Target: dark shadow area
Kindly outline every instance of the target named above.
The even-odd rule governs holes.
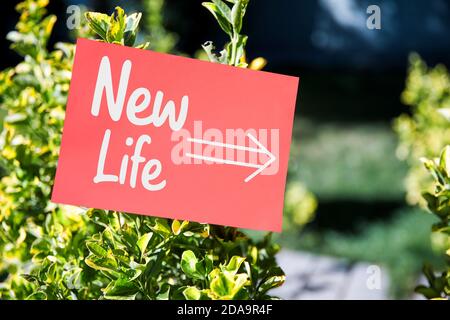
[[[344,70],[336,70],[320,71],[308,69],[283,69],[273,71],[300,76],[300,87],[296,111],[297,115],[304,116],[320,122],[327,121],[353,122],[370,122],[391,119],[408,110],[400,101],[400,96],[405,84],[405,72],[396,72],[384,73],[371,71],[359,72]]]
[[[316,216],[312,223],[306,227],[312,231],[318,231],[330,229],[340,232],[355,233],[359,231],[362,225],[384,220],[392,217],[400,208],[404,207],[404,202],[400,200],[398,201],[360,201],[352,199],[346,200],[333,200],[319,199],[319,204]]]

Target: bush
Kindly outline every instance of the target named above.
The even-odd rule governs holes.
[[[442,252],[446,257],[446,269],[440,274],[436,276],[432,266],[428,264],[424,266],[424,273],[428,282],[428,286],[420,286],[415,290],[421,293],[430,299],[443,298],[450,299],[450,146],[446,146],[438,159],[432,160],[423,159],[425,166],[430,172],[434,179],[435,183],[435,189],[433,193],[427,192],[422,194],[427,203],[428,209],[440,220],[432,226],[434,244]]]
[[[401,140],[397,152],[400,157],[406,159],[410,167],[406,180],[407,194],[407,200],[413,204],[420,204],[426,207],[440,220],[432,226],[432,243],[438,252],[446,252],[447,268],[438,277],[430,264],[424,266],[423,270],[428,282],[428,286],[420,286],[415,290],[430,298],[448,298],[450,293],[450,267],[449,263],[450,247],[450,229],[449,225],[450,205],[450,147],[444,147],[450,143],[450,77],[445,67],[441,65],[429,69],[419,56],[413,54],[410,59],[410,68],[406,84],[406,88],[402,96],[404,102],[412,107],[412,116],[402,115],[395,121],[395,128]],[[432,175],[427,175],[420,162],[423,162]],[[436,160],[427,160],[434,157],[441,152],[440,158]]]
[[[24,1],[16,7],[21,14],[16,30],[8,34],[8,39],[13,42],[12,48],[25,58],[21,63],[0,73],[0,107],[7,112],[0,138],[2,166],[7,174],[0,180],[0,221],[2,225],[0,229],[0,269],[9,276],[2,287],[1,298],[14,297],[23,298],[34,292],[34,286],[25,282],[20,275],[31,271],[35,266],[30,249],[34,241],[43,236],[45,222],[57,219],[66,227],[64,234],[53,240],[59,242],[68,233],[85,223],[85,219],[80,217],[66,207],[53,205],[49,200],[57,160],[64,115],[64,111],[70,80],[74,45],[59,43],[52,52],[46,48],[56,18],[52,16],[45,16],[46,1]]]
[[[431,69],[414,53],[410,58],[410,66],[405,89],[402,95],[403,102],[411,108],[411,116],[405,114],[396,119],[394,127],[399,136],[400,143],[397,149],[397,155],[408,162],[410,168],[406,180],[407,201],[411,204],[425,204],[421,196],[422,190],[432,191],[433,181],[423,168],[419,158],[424,157],[435,157],[442,150],[445,145],[450,144],[450,127],[448,123],[450,116],[450,77],[444,65],[439,65]]]
[[[1,138],[2,165],[6,172],[0,183],[0,269],[5,279],[0,288],[0,299],[249,299],[263,299],[272,298],[267,294],[268,290],[284,283],[284,274],[277,265],[274,257],[279,247],[271,243],[269,233],[263,240],[255,242],[236,229],[182,221],[153,218],[94,209],[86,210],[69,206],[55,205],[49,201],[57,161],[73,58],[74,45],[59,42],[53,50],[48,50],[48,42],[56,16],[46,16],[46,0],[27,0],[16,6],[21,15],[15,31],[8,34],[14,50],[23,56],[24,60],[15,67],[3,71],[0,75],[0,107],[7,111]],[[222,1],[204,4],[213,14],[221,27],[230,37],[230,41],[219,54],[214,53],[212,43],[204,45],[211,61],[247,67],[244,50],[247,37],[240,34],[243,18],[248,1],[238,0],[230,7]],[[90,27],[103,41],[145,49],[148,44],[135,45],[140,14],[126,15],[120,7],[111,16],[91,12],[86,15]]]

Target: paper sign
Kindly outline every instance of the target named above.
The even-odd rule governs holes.
[[[183,220],[262,230],[281,231],[284,194],[298,79],[294,77],[250,70],[89,40],[78,39],[60,152],[52,198],[53,202]]]

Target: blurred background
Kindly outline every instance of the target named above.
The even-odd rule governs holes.
[[[379,265],[389,280],[387,296],[398,298],[411,298],[414,286],[418,283],[423,262],[441,263],[431,246],[430,229],[434,219],[412,201],[406,202],[409,165],[399,146],[398,136],[393,129],[394,118],[412,111],[401,100],[407,74],[410,54],[415,51],[429,65],[441,64],[450,66],[450,2],[443,0],[386,0],[382,1],[350,0],[308,0],[302,1],[280,0],[253,0],[249,4],[243,30],[249,37],[247,52],[248,60],[263,56],[268,63],[264,70],[298,76],[301,80],[297,103],[287,195],[287,202],[301,203],[301,208],[287,208],[287,215],[294,214],[300,227],[287,226],[282,234],[276,235],[277,241],[291,253],[300,252],[308,255],[334,257],[345,262],[343,272],[347,272],[360,262]],[[140,36],[149,39],[155,50],[198,57],[201,44],[209,39],[221,45],[227,40],[208,12],[201,5],[201,1],[191,0],[95,1],[55,0],[50,2],[49,11],[59,17],[51,41],[73,41],[75,35],[66,27],[67,7],[74,4],[97,11],[111,12],[117,4],[129,11],[143,11],[145,23]],[[2,18],[0,22],[0,38],[5,39],[7,33],[14,28],[19,15],[14,11],[15,1],[6,1],[2,6]],[[9,42],[2,39],[0,51],[0,69],[17,64],[21,59],[12,51],[8,50]],[[369,5],[378,5],[381,9],[381,29],[369,30],[365,24],[369,14],[365,12]],[[289,269],[302,269],[299,262]]]

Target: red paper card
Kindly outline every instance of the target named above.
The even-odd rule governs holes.
[[[284,194],[295,104],[299,78],[250,70],[83,39],[78,39],[60,153],[52,198],[54,202],[184,220],[262,230],[281,231]]]

